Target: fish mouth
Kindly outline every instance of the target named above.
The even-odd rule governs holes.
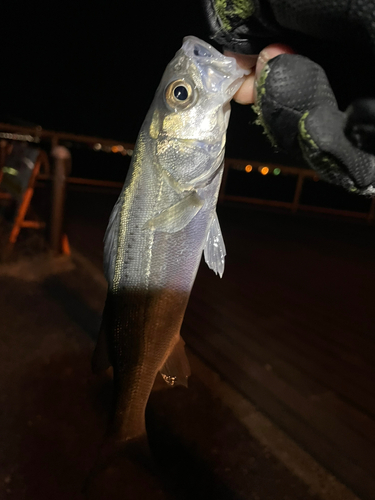
[[[193,36],[188,36],[183,39],[183,44],[181,49],[190,60],[194,63],[200,74],[204,86],[209,92],[218,93],[222,93],[229,102],[242,83],[245,75],[249,74],[250,71],[239,66],[235,58],[226,56],[222,54],[208,43]]]

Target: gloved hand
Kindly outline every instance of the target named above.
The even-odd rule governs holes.
[[[271,142],[314,168],[322,178],[342,186],[351,191],[375,196],[375,99],[362,99],[354,101],[345,112],[340,111],[325,73],[321,66],[301,55],[282,53],[288,51],[282,49],[277,52],[282,54],[267,61],[261,71],[257,71],[255,86],[255,110],[258,115],[258,121],[263,127]],[[229,50],[239,54],[257,54],[274,41],[290,44],[304,36],[311,39],[339,42],[349,38],[358,50],[371,48],[373,57],[368,63],[369,70],[374,72],[375,52],[375,0],[353,0],[348,4],[348,0],[204,0],[213,39]],[[371,97],[375,96],[375,86]]]

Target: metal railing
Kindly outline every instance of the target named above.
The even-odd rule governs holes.
[[[303,168],[284,166],[284,165],[260,162],[226,158],[223,179],[219,196],[219,202],[223,203],[227,201],[238,202],[287,209],[294,213],[298,211],[307,211],[325,214],[365,219],[369,222],[373,222],[375,215],[375,198],[372,198],[368,211],[364,212],[304,204],[300,200],[305,179],[310,179],[319,180],[315,171]],[[276,200],[253,197],[233,195],[226,192],[229,171],[235,166],[236,170],[240,169],[246,171],[246,167],[250,167],[253,170],[261,170],[265,167],[271,175],[274,170],[279,170],[281,175],[291,175],[297,177],[294,191],[293,200],[289,202]]]
[[[254,169],[261,169],[265,162],[226,158],[223,178],[219,196],[219,203],[232,202],[238,202],[285,209],[295,212],[300,211],[307,211],[340,216],[366,219],[369,222],[373,222],[375,215],[375,198],[372,200],[368,211],[364,212],[303,204],[300,200],[305,179],[318,177],[314,170],[267,163],[267,167],[271,173],[276,169],[280,170],[280,175],[288,175],[297,176],[293,198],[291,202],[227,194],[226,190],[229,170],[234,167],[244,169],[250,165]],[[135,144],[100,137],[80,135],[70,133],[45,130],[40,127],[32,128],[0,123],[0,145],[2,140],[27,140],[37,143],[43,140],[51,143],[51,149],[63,142],[78,143],[90,145],[96,145],[101,149],[109,151],[114,148],[118,153],[126,151],[132,153]],[[113,188],[121,190],[122,182],[75,177],[70,175],[65,178],[69,185]],[[51,179],[51,174],[41,174],[38,179],[44,180]],[[0,148],[0,165],[3,164],[3,148]]]

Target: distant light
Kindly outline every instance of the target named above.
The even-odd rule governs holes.
[[[267,175],[269,172],[269,168],[265,166],[261,168],[260,171],[262,175]]]
[[[115,145],[111,147],[111,151],[114,153],[122,152],[124,151],[124,147],[121,145]]]
[[[101,150],[102,146],[100,143],[96,143],[93,148],[93,149],[97,151]]]
[[[34,142],[40,142],[40,139],[37,137],[34,138],[33,136],[26,134],[8,133],[0,132],[0,138],[7,139],[11,139],[23,141]]]
[[[18,170],[11,167],[8,167],[4,166],[2,170],[3,172],[11,175],[17,176],[19,172],[18,171]]]
[[[275,175],[279,175],[281,173],[281,169],[280,168],[276,168],[273,170],[273,174]]]
[[[251,172],[253,168],[249,163],[247,166],[246,164],[245,170],[247,173]]]
[[[128,156],[132,156],[133,154],[133,150],[132,149],[128,149],[127,152]]]

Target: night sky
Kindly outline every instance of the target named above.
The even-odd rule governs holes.
[[[194,35],[209,41],[209,33],[199,0],[179,1],[147,2],[147,6],[141,2],[74,2],[54,3],[52,8],[32,2],[12,0],[3,3],[1,32],[2,60],[0,119],[5,122],[9,115],[39,124],[44,128],[106,137],[134,142],[165,67],[181,45],[183,35]],[[357,54],[348,39],[347,44],[333,47],[324,43],[295,37],[295,48],[324,65],[343,110],[355,95],[368,95],[375,86],[373,81],[359,75],[368,65],[367,53]],[[288,157],[280,153],[274,153],[258,127],[252,125],[254,117],[250,107],[235,105],[228,134],[227,156],[257,159],[272,159],[276,162],[288,162]]]

